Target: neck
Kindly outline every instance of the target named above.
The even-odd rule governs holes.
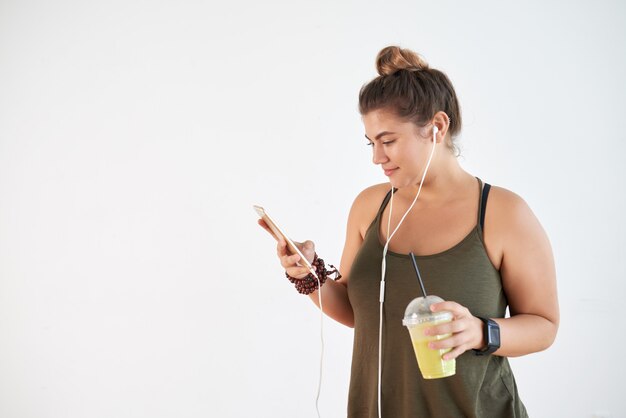
[[[454,155],[450,154],[437,161],[437,164],[433,164],[426,175],[419,199],[421,202],[430,204],[448,200],[452,196],[457,195],[457,189],[466,187],[468,183],[476,181],[474,177],[463,169]],[[420,184],[411,186],[403,187],[396,192],[397,197],[406,198],[412,200],[417,192]]]

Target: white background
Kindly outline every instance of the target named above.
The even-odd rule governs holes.
[[[0,0],[0,418],[165,417],[314,417],[319,354],[319,317],[314,306],[283,278],[272,240],[258,228],[251,204],[263,204],[295,239],[312,239],[327,262],[339,263],[349,205],[361,189],[386,179],[372,163],[357,109],[358,89],[375,75],[374,56],[384,46],[395,43],[422,53],[432,66],[446,72],[456,86],[464,116],[461,163],[470,173],[523,195],[550,235],[557,263],[562,322],[556,343],[547,351],[512,360],[521,396],[532,417],[626,417],[620,379],[625,374],[623,308],[626,274],[625,170],[626,8],[620,1],[543,2],[361,1],[67,1]],[[353,331],[326,320],[326,352],[321,407],[323,418],[345,416]]]

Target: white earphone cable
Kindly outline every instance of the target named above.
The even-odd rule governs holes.
[[[435,125],[433,128],[433,143],[418,189],[417,193],[413,201],[405,213],[392,233],[389,235],[393,206],[394,187],[391,188],[390,208],[387,225],[387,237],[385,245],[383,249],[383,253],[381,265],[381,276],[379,302],[379,330],[378,353],[378,417],[382,418],[382,408],[381,403],[382,399],[382,343],[383,321],[383,308],[385,292],[386,257],[390,241],[397,231],[415,204],[421,192],[423,184],[434,154],[436,143],[436,133],[439,131]]]
[[[324,317],[322,301],[321,290],[321,283],[319,278],[315,270],[311,267],[310,272],[314,276],[317,281],[318,285],[318,300],[320,312],[320,337],[321,347],[318,384],[315,402],[315,405],[318,418],[321,418],[319,407],[319,402],[321,390],[323,371],[324,347],[324,330],[323,326],[324,322]]]

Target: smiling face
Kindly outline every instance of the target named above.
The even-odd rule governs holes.
[[[392,113],[383,109],[378,109],[363,115],[363,121],[366,131],[365,135],[373,150],[373,163],[381,166],[393,187],[399,188],[419,184],[425,167],[432,148],[432,126],[419,127],[412,122],[403,121]]]

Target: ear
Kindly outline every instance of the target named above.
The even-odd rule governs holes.
[[[438,111],[434,116],[431,123],[437,127],[438,131],[436,134],[436,142],[438,143],[442,142],[445,138],[447,134],[449,127],[450,123],[450,119],[446,113],[442,111]]]

